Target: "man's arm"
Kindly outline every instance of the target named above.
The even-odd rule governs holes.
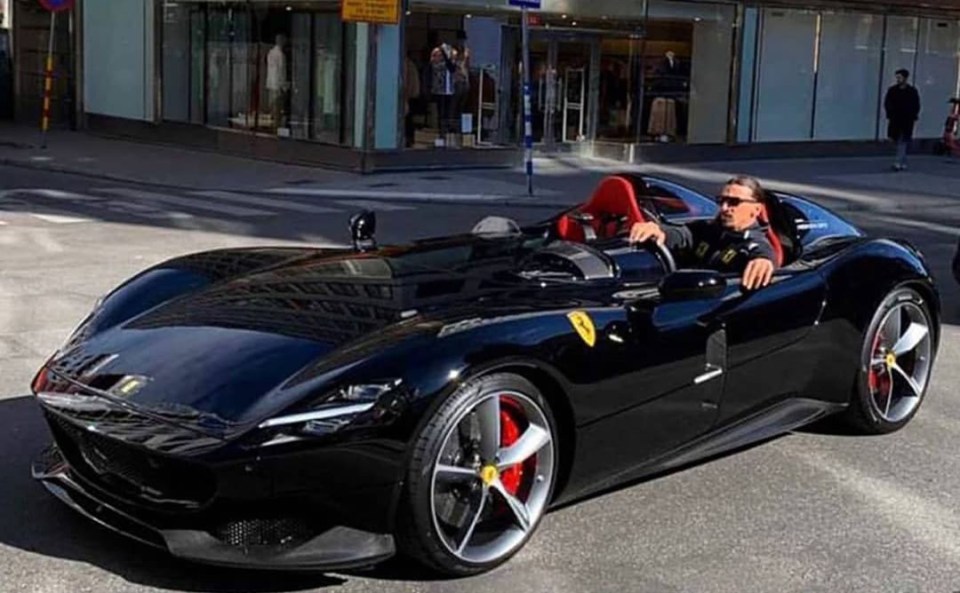
[[[654,222],[637,223],[631,228],[630,241],[634,243],[641,243],[652,239],[664,245],[672,251],[689,249],[693,246],[696,239],[693,227],[696,223],[691,223],[687,225],[678,225],[668,224],[660,225]]]
[[[671,251],[678,250],[683,251],[692,249],[694,245],[695,239],[694,232],[690,225],[678,225],[666,224],[661,227],[666,237],[665,244]]]
[[[777,254],[772,245],[766,237],[762,237],[754,240],[748,249],[748,259],[751,261],[757,259],[769,259],[776,267]]]
[[[766,286],[771,282],[773,274],[778,267],[776,253],[771,243],[765,237],[755,239],[749,246],[747,252],[748,261],[742,276],[742,287],[748,290],[754,290]]]

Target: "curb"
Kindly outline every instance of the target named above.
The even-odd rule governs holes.
[[[378,201],[387,201],[401,203],[427,203],[447,205],[498,205],[514,207],[539,208],[570,208],[578,202],[545,199],[521,195],[499,194],[436,194],[428,195],[418,192],[390,192],[379,190],[370,191],[332,188],[319,188],[311,190],[292,188],[288,190],[275,188],[252,191],[248,188],[216,187],[198,187],[148,181],[133,177],[103,173],[95,173],[57,164],[36,163],[8,157],[0,157],[0,165],[38,171],[51,172],[99,180],[186,192],[205,191],[213,190],[262,195],[291,195],[310,196],[323,199],[338,197],[357,200]]]

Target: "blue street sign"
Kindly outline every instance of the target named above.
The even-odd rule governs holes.
[[[40,5],[45,9],[51,12],[57,12],[71,9],[75,3],[75,0],[39,0]]]
[[[524,8],[534,9],[537,10],[541,9],[541,0],[509,0],[509,5]]]

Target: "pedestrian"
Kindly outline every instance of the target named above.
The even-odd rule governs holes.
[[[917,89],[908,83],[910,72],[905,69],[900,69],[895,72],[896,84],[888,88],[885,98],[884,103],[888,125],[888,137],[896,143],[897,149],[896,161],[893,165],[894,170],[901,171],[906,169],[907,149],[913,137],[914,127],[921,109],[920,97]]]

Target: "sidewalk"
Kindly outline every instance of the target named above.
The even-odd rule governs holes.
[[[304,196],[322,200],[328,197],[448,203],[496,203],[550,207],[571,205],[585,199],[603,176],[618,171],[629,170],[661,175],[712,194],[734,173],[757,175],[767,186],[812,197],[840,210],[873,210],[893,214],[905,208],[913,210],[935,208],[944,222],[960,221],[960,161],[929,155],[911,155],[911,170],[897,173],[890,170],[891,159],[875,157],[771,160],[635,165],[570,157],[536,159],[533,198],[527,195],[526,177],[521,166],[513,169],[437,171],[364,175],[243,158],[186,148],[103,138],[79,132],[51,131],[46,149],[41,148],[38,130],[9,125],[0,126],[0,164],[83,175],[117,182],[158,185],[186,190],[219,190]]]
[[[0,125],[0,163],[90,176],[122,182],[143,183],[195,189],[239,188],[263,185],[281,185],[287,183],[322,183],[353,175],[321,169],[233,157],[210,152],[167,145],[151,144],[105,138],[79,132],[51,130],[47,138],[47,149],[41,148],[42,137],[39,130],[10,124]]]

